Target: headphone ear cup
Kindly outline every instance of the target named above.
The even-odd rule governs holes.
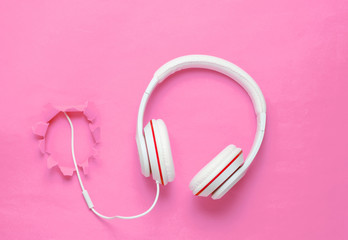
[[[167,129],[162,119],[156,120],[153,119],[146,125],[144,131],[151,170],[153,179],[165,185],[169,182],[173,181],[175,177],[175,173],[173,161]]]
[[[211,161],[198,172],[190,182],[190,188],[194,195],[201,196],[207,196],[215,191],[228,180],[229,177],[242,165],[244,161],[243,159],[242,150],[233,145],[229,145],[221,152]]]
[[[155,133],[158,138],[157,137],[160,159],[162,159],[164,163],[164,164],[165,172],[164,170],[165,177],[167,180],[167,182],[171,182],[174,180],[175,176],[175,170],[173,160],[170,143],[168,131],[166,126],[163,120],[159,119],[157,121],[156,119],[157,127],[158,128],[155,128]]]
[[[136,140],[138,151],[140,163],[141,169],[142,174],[146,177],[149,177],[150,175],[150,170],[151,170],[149,161],[148,157],[147,148],[145,143],[145,139],[142,135],[136,134]]]

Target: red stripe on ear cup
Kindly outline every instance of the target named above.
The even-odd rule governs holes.
[[[150,120],[150,123],[153,136],[154,144],[156,152],[158,167],[159,167],[159,171],[162,184],[163,186],[164,184],[163,177],[159,158],[158,150],[157,146],[156,141],[154,130],[152,120]]]
[[[219,185],[212,193],[213,194],[228,180],[230,179],[232,175],[240,169],[243,165],[244,164],[240,165],[227,179],[226,177],[226,180]]]
[[[240,151],[236,157],[232,159],[230,163],[217,174],[209,183],[202,188],[199,192],[195,194],[197,196],[205,190],[212,182],[216,180],[216,178],[218,178],[231,164],[241,155],[242,151]],[[232,172],[231,176],[233,174]],[[220,184],[219,188],[221,186]]]

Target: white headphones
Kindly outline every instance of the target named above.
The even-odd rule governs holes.
[[[243,160],[242,150],[233,145],[229,145],[195,175],[190,184],[190,188],[194,195],[203,196],[207,196],[211,194],[213,199],[219,199],[224,195],[243,177],[256,155],[262,142],[264,134],[266,121],[266,107],[265,100],[261,91],[256,83],[245,71],[233,64],[220,58],[204,55],[189,55],[174,59],[165,64],[157,70],[147,88],[142,98],[138,114],[136,139],[137,143],[142,173],[146,177],[152,176],[154,180],[164,185],[174,180],[175,173],[167,129],[162,120],[151,120],[145,127],[143,136],[143,119],[144,113],[148,100],[156,86],[172,74],[182,69],[195,68],[201,68],[213,70],[221,73],[233,79],[243,87],[247,92],[252,100],[257,118],[257,130],[254,143],[245,162]]]
[[[88,207],[98,216],[107,219],[117,218],[128,219],[138,218],[145,215],[151,211],[157,202],[159,194],[159,184],[165,185],[174,180],[175,174],[167,128],[162,120],[151,120],[145,127],[143,133],[143,119],[144,113],[148,100],[156,86],[172,74],[182,69],[195,68],[201,68],[213,70],[221,73],[233,79],[243,87],[249,95],[253,103],[257,119],[257,129],[253,145],[244,163],[242,150],[233,145],[229,145],[202,169],[195,175],[190,184],[190,188],[196,196],[208,196],[211,194],[213,199],[218,199],[225,195],[245,174],[256,155],[261,145],[264,135],[266,120],[266,106],[264,97],[260,89],[254,80],[245,72],[240,68],[233,64],[220,58],[204,55],[189,55],[174,59],[165,64],[156,71],[143,96],[140,105],[138,114],[136,138],[140,161],[142,174],[146,177],[152,176],[157,185],[157,192],[154,202],[148,210],[136,216],[105,216],[96,211],[89,195],[82,182],[77,165],[74,152],[74,129],[71,121],[67,113],[64,113],[68,120],[71,128],[71,141],[72,155],[76,172],[82,191],[83,195]]]

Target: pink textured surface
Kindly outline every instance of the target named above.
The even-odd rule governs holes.
[[[87,174],[89,162],[97,157],[97,144],[100,143],[100,128],[97,121],[97,111],[91,102],[87,102],[81,105],[58,106],[50,104],[47,104],[44,108],[42,115],[44,122],[40,121],[34,124],[32,128],[34,134],[38,141],[39,148],[43,158],[47,161],[47,166],[49,169],[56,166],[60,169],[64,176],[72,176],[74,171],[76,171],[71,157],[59,154],[65,154],[67,147],[71,146],[71,142],[67,141],[66,134],[61,129],[62,120],[64,122],[69,121],[67,117],[74,120],[74,124],[78,124],[79,126],[77,135],[79,136],[78,146],[79,156],[76,160],[77,166],[81,167],[86,175]],[[83,124],[88,127],[87,129],[82,127]],[[64,116],[65,112],[68,116]],[[75,134],[76,129],[74,129]]]
[[[1,164],[0,187],[0,239],[292,239],[348,239],[347,153],[348,113],[347,109],[348,69],[348,1],[317,0],[313,1],[147,1],[87,1],[1,1],[0,6],[0,125],[0,154]],[[39,150],[37,141],[31,131],[31,126],[40,120],[40,113],[46,103],[79,105],[87,100],[95,103],[102,132],[98,160],[90,162],[89,174],[83,178],[97,209],[106,214],[135,214],[147,208],[151,203],[155,194],[154,182],[141,176],[134,137],[138,106],[142,95],[154,71],[161,65],[172,58],[192,53],[209,54],[230,60],[244,69],[256,79],[266,98],[268,110],[268,121],[265,139],[261,150],[244,179],[220,201],[192,196],[187,185],[195,173],[229,143],[233,143],[249,152],[255,128],[252,105],[246,93],[236,84],[223,76],[209,71],[189,70],[174,75],[156,90],[146,113],[146,122],[151,118],[163,118],[169,130],[176,171],[176,180],[161,190],[160,201],[152,213],[141,219],[126,221],[120,220],[106,221],[98,219],[87,208],[82,198],[76,177],[63,177],[58,170],[48,170]],[[60,119],[50,130],[46,143],[66,162],[70,157],[68,123]],[[75,122],[77,131],[77,157],[82,157],[91,149],[87,123],[77,118]]]

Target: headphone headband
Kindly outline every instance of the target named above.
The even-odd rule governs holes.
[[[245,161],[245,162],[240,168],[228,181],[232,182],[231,187],[243,176],[254,158],[261,144],[263,139],[266,121],[266,105],[264,97],[257,83],[243,70],[230,62],[220,58],[206,55],[187,55],[172,60],[161,66],[155,73],[153,78],[146,89],[141,101],[138,114],[136,139],[139,147],[139,155],[143,173],[145,176],[149,176],[149,172],[148,167],[144,165],[143,161],[148,162],[147,155],[143,154],[146,150],[145,142],[143,132],[143,118],[147,103],[150,96],[157,85],[163,81],[169,76],[174,73],[181,70],[191,68],[202,68],[216,71],[225,75],[231,78],[244,88],[252,100],[257,118],[257,129],[253,145],[248,156]]]

